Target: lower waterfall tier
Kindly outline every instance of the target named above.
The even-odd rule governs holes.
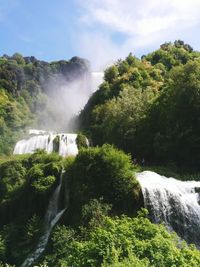
[[[143,195],[145,208],[147,208],[149,212],[150,217],[154,223],[159,223],[164,222],[168,228],[177,232],[177,234],[183,238],[190,243],[194,243],[198,246],[200,246],[200,182],[192,181],[187,181],[185,182],[177,180],[173,178],[169,178],[161,176],[156,173],[148,171],[146,171],[137,174],[137,178],[142,188]]]

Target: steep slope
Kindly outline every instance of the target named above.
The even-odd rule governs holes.
[[[94,144],[99,145],[106,143],[114,144],[116,146],[131,154],[139,159],[145,158],[147,162],[159,164],[166,163],[171,161],[180,166],[185,167],[199,169],[200,149],[200,142],[199,135],[200,123],[199,119],[200,109],[200,53],[194,50],[188,45],[181,41],[175,41],[174,44],[168,43],[161,45],[160,49],[146,56],[143,56],[140,60],[130,55],[123,61],[119,61],[105,71],[104,83],[100,86],[99,90],[93,94],[79,116],[80,128],[90,135]]]

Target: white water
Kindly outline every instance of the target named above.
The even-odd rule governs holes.
[[[62,182],[62,176],[64,172],[62,170],[59,183],[52,196],[50,199],[49,203],[45,217],[45,226],[44,233],[39,240],[38,244],[34,252],[28,256],[24,262],[21,266],[22,267],[27,267],[31,265],[38,259],[45,249],[51,232],[53,228],[58,221],[59,220],[66,209],[59,210],[59,199]]]
[[[91,75],[91,89],[92,93],[96,91],[101,83],[103,82],[104,72],[92,72]]]
[[[173,178],[169,178],[161,176],[156,173],[149,171],[145,171],[137,174],[137,179],[141,185],[144,198],[145,209],[146,207],[149,211],[149,214],[153,222],[157,223],[164,222],[170,229],[175,231],[183,238],[187,241],[195,244],[199,246],[200,244],[200,182],[192,181],[187,181],[185,182],[177,180]]]
[[[39,149],[43,149],[48,153],[54,152],[53,151],[53,142],[56,137],[60,138],[59,139],[59,154],[62,156],[76,155],[78,154],[78,150],[76,142],[77,134],[73,134],[61,133],[57,134],[52,132],[48,132],[39,130],[30,130],[29,132],[30,136],[29,138],[18,141],[14,149],[13,155],[14,154],[23,154],[32,153],[36,150]]]

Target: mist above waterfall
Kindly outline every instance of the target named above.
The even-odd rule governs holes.
[[[38,123],[37,127],[41,129],[47,130],[62,131],[73,131],[75,127],[75,122],[74,118],[81,110],[87,102],[92,93],[98,89],[98,87],[103,80],[103,72],[86,73],[81,75],[77,75],[68,81],[63,75],[58,75],[49,80],[45,85],[46,89],[47,99],[47,106],[44,112],[40,113],[38,117]]]
[[[51,81],[46,85],[47,89],[48,102],[47,109],[47,117],[43,117],[39,118],[40,122],[40,128],[42,128],[60,131],[61,130],[65,130],[73,126],[69,126],[70,122],[75,114],[79,112],[79,110],[83,107],[89,96],[91,94],[90,83],[89,81],[86,81],[85,77],[77,77],[77,79],[70,81],[66,81],[63,76],[59,75],[56,79]]]

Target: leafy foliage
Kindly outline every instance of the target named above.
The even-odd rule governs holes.
[[[97,227],[97,226],[101,225],[104,221],[104,216],[109,214],[107,213],[111,211],[112,206],[108,204],[103,202],[103,198],[98,199],[100,200],[95,199],[91,199],[88,204],[85,204],[82,208],[82,222],[83,224],[88,226],[91,228]]]
[[[78,133],[77,136],[76,141],[78,149],[85,148],[89,147],[88,146],[88,142],[87,139],[85,135],[81,133]]]
[[[80,127],[87,130],[93,124],[93,120],[92,113],[95,108],[114,98],[119,96],[121,91],[125,88],[129,87],[134,88],[139,88],[142,92],[147,88],[152,88],[153,91],[158,91],[162,86],[164,80],[162,75],[162,71],[159,66],[152,66],[149,62],[145,61],[143,62],[130,54],[124,61],[119,60],[114,66],[112,66],[105,71],[105,81],[95,93],[91,97],[83,110],[80,115]]]
[[[200,253],[192,246],[187,246],[185,242],[180,242],[175,234],[168,233],[163,225],[155,225],[141,215],[136,218],[131,218],[124,216],[120,218],[113,218],[105,216],[103,224],[89,231],[85,229],[87,233],[86,237],[83,230],[83,236],[78,235],[73,229],[63,226],[56,227],[52,236],[52,253],[45,258],[49,266],[72,266],[76,267],[83,266],[91,267],[100,266],[104,267],[107,266],[153,266],[157,267],[164,266],[198,266],[200,263]]]
[[[19,265],[30,252],[34,249],[43,230],[43,218],[48,204],[48,200],[58,181],[61,172],[62,164],[62,158],[57,154],[48,154],[45,152],[40,150],[31,155],[27,155],[22,157],[16,156],[11,159],[0,164],[0,215],[1,219],[0,226],[0,261],[6,261],[10,263]]]
[[[118,61],[116,64],[105,71],[105,82],[100,86],[99,90],[92,95],[79,117],[80,121],[80,127],[87,132],[92,138],[94,144],[99,145],[106,143],[113,144],[140,159],[145,158],[148,162],[156,164],[163,164],[172,161],[180,167],[194,168],[199,170],[200,150],[199,127],[199,115],[200,111],[199,92],[200,53],[195,51],[188,45],[179,40],[173,43],[165,43],[156,51],[146,56],[140,60],[130,55],[124,61]]]
[[[101,147],[82,149],[78,154],[70,168],[67,171],[67,175],[70,180],[69,185],[71,190],[70,215],[71,220],[75,219],[77,221],[76,216],[80,216],[82,205],[86,204],[90,199],[103,197],[105,201],[112,204],[115,211],[121,212],[134,213],[134,210],[140,200],[141,193],[139,185],[134,176],[130,155],[129,156],[109,145],[104,145]]]
[[[42,221],[40,217],[34,214],[31,218],[26,221],[23,226],[20,222],[14,222],[10,224],[4,225],[2,232],[5,241],[4,241],[6,245],[5,249],[5,253],[4,257],[0,257],[0,260],[9,262],[12,264],[16,264],[19,265],[27,255],[31,252],[38,241],[38,239],[42,231]]]

